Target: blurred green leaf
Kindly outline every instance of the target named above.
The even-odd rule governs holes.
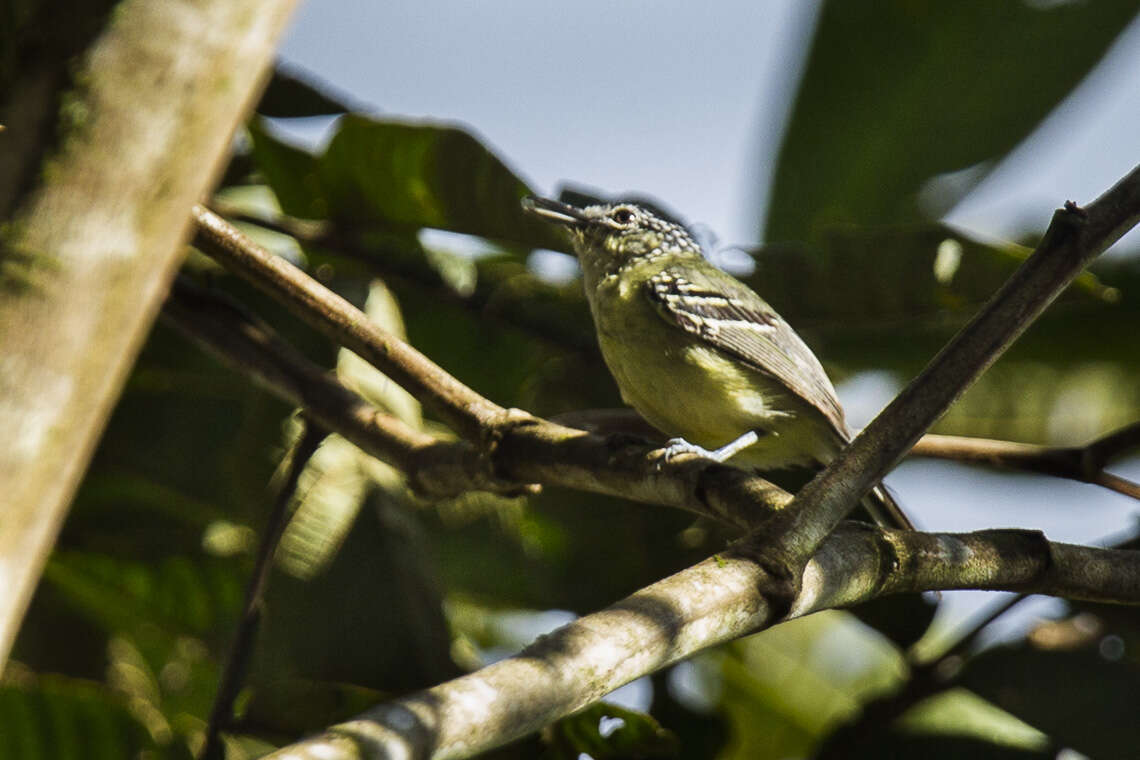
[[[559,239],[551,227],[523,214],[518,200],[532,192],[502,161],[464,129],[446,125],[374,120],[352,114],[343,119],[320,161],[321,175],[329,198],[330,214],[335,219],[370,223],[394,229],[435,228],[542,247],[553,247]]]
[[[267,679],[255,689],[249,702],[242,707],[239,723],[243,731],[278,737],[282,743],[292,740],[300,734],[314,732],[327,726],[347,719],[383,701],[385,693],[351,684],[329,682],[285,676],[271,680]]]
[[[6,682],[0,685],[0,757],[27,760],[119,760],[148,752],[163,757],[190,757],[171,748],[160,748],[128,711],[123,699],[94,684],[60,677],[43,677],[26,683]]]
[[[340,223],[396,232],[414,231],[425,227],[485,237],[531,247],[558,248],[565,244],[554,228],[523,214],[518,201],[532,191],[492,152],[463,128],[440,124],[382,120],[351,114],[342,117],[324,153],[316,158],[272,136],[256,120],[251,126],[254,159],[289,215],[310,218],[332,218]]]
[[[332,560],[309,578],[296,578],[278,569],[273,575],[267,594],[251,682],[258,692],[283,679],[341,682],[389,692],[397,692],[434,684],[459,674],[449,655],[450,638],[438,590],[427,563],[425,546],[408,504],[377,490],[366,501]]]
[[[1030,757],[1051,756],[1049,738],[1036,729],[965,689],[956,687],[933,694],[913,705],[897,720],[887,720],[888,716],[873,709],[854,716],[853,722],[840,725],[817,749],[817,757],[821,760],[836,758],[911,757],[911,747],[916,752],[928,747],[939,757],[975,756],[969,752],[965,755],[943,754],[952,750],[975,750],[979,757]]]
[[[353,110],[350,106],[345,104],[345,97],[340,94],[332,94],[329,84],[318,82],[314,76],[292,71],[279,62],[262,95],[256,109],[257,113],[267,117],[290,118],[334,115]]]
[[[635,760],[641,758],[680,757],[677,737],[663,727],[651,716],[604,702],[599,702],[549,727],[543,734],[548,747],[542,758],[546,760],[577,760],[584,753],[595,760]]]
[[[993,2],[973,0],[946,3],[893,0],[872,3],[831,0],[823,4],[806,69],[787,128],[771,190],[765,235],[770,240],[810,240],[835,223],[881,224],[918,218],[917,196],[925,181],[939,174],[976,167],[935,201],[937,215],[986,174],[989,167],[975,165],[1000,158],[1023,139],[1082,79],[1140,7],[1136,0],[1090,0],[1078,3]]]
[[[917,734],[902,732],[890,732],[876,738],[874,742],[854,748],[845,748],[841,756],[847,760],[880,760],[884,758],[922,758],[926,760],[958,760],[965,757],[974,760],[1031,760],[1057,757],[1055,752],[1017,747],[996,743],[973,737],[942,734]]]
[[[842,613],[833,611],[801,618],[733,643],[722,662],[724,690],[720,707],[728,716],[734,731],[723,758],[779,758],[807,756],[832,728],[855,713],[863,700],[898,684],[903,668],[898,651]]]
[[[902,594],[880,597],[848,610],[864,624],[876,630],[904,652],[921,638],[928,630],[937,610],[937,604],[928,601],[920,594]]]
[[[234,571],[234,563],[222,560],[170,556],[154,564],[139,562],[106,555],[78,552],[55,552],[45,570],[45,578],[80,611],[111,633],[137,633],[142,629],[155,632],[162,631],[171,637],[181,634],[216,635],[229,628],[240,608],[242,596],[242,580]]]
[[[992,296],[1032,251],[1017,244],[986,244],[944,224],[929,222],[881,227],[835,226],[813,244],[776,244],[763,247],[755,253],[756,271],[745,279],[799,330],[832,325],[866,329],[894,327],[899,324],[935,326],[962,322]],[[1085,303],[1112,304],[1120,294],[1086,271],[1068,291],[1068,298]]]
[[[962,685],[1050,736],[1061,746],[1069,746],[1090,757],[1101,758],[1134,758],[1140,743],[1140,724],[1136,720],[1136,707],[1140,702],[1140,668],[1133,663],[1108,661],[1094,651],[1040,651],[1020,645],[997,647],[969,660],[961,674]]]
[[[264,120],[254,119],[247,124],[252,144],[251,155],[255,165],[273,190],[282,209],[288,215],[304,219],[318,219],[326,217],[329,211],[326,194],[319,175],[317,158],[307,151],[289,144],[271,134]]]

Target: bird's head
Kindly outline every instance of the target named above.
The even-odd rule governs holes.
[[[598,272],[614,272],[629,264],[668,257],[701,256],[701,249],[685,227],[667,219],[637,203],[621,202],[594,205],[581,208],[550,199],[527,197],[522,200],[523,210],[547,221],[563,226],[569,231],[575,251],[584,268]]]

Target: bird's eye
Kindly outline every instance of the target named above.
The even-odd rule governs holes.
[[[610,217],[616,222],[623,225],[630,223],[633,220],[634,214],[632,210],[626,207],[620,207],[611,212]]]

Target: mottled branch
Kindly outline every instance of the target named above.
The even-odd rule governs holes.
[[[758,537],[652,585],[601,611],[584,617],[540,639],[519,654],[452,681],[379,706],[316,736],[278,750],[271,758],[466,758],[524,735],[585,706],[631,680],[664,667],[711,645],[761,630],[786,619],[831,607],[856,604],[886,594],[923,589],[981,589],[1026,591],[1108,601],[1140,603],[1140,554],[1051,543],[1038,533],[1026,531],[986,531],[969,534],[930,534],[890,531],[845,522],[823,544],[805,569],[803,586],[785,617],[784,585],[749,558],[766,548],[765,540]]]
[[[13,70],[31,111],[8,123],[1,163],[14,171],[0,170],[0,204],[4,223],[0,246],[0,425],[6,440],[0,448],[0,590],[0,664],[2,668],[72,497],[181,258],[187,207],[207,192],[251,99],[255,98],[294,0],[126,0],[97,4],[108,11],[82,12],[77,17],[99,22],[91,45],[62,62],[25,61]],[[43,4],[3,5],[4,43],[39,33],[18,21]],[[61,26],[78,21],[56,11]],[[45,143],[54,147],[43,157],[35,146]],[[66,68],[70,77],[44,73]]]

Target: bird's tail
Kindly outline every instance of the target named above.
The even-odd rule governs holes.
[[[894,529],[914,530],[915,526],[910,520],[886,487],[880,483],[873,488],[861,502],[864,507],[878,525],[883,528]]]

